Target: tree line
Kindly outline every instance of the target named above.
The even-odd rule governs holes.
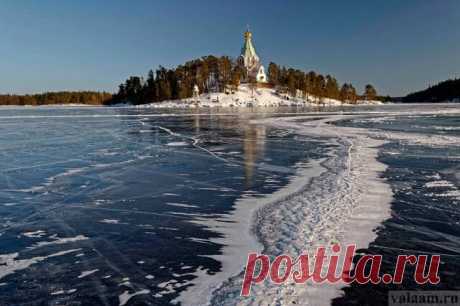
[[[227,56],[218,57],[211,55],[190,61],[171,69],[160,66],[157,70],[149,70],[147,77],[132,76],[119,86],[119,90],[113,97],[112,103],[128,102],[135,104],[141,104],[188,98],[193,97],[193,86],[198,85],[201,94],[214,91],[222,92],[229,86],[237,89],[242,79],[246,79],[246,71],[240,67],[237,63]],[[300,92],[304,96],[310,95],[319,98],[330,98],[352,103],[356,103],[358,99],[364,99],[373,100],[377,99],[377,92],[372,85],[366,85],[363,94],[359,95],[352,84],[346,83],[341,86],[333,76],[328,75],[324,76],[313,71],[307,73],[297,69],[283,67],[271,62],[268,67],[268,75],[269,83],[273,86],[285,88],[292,96],[296,96]],[[250,78],[250,84],[256,81]]]
[[[158,69],[149,71],[146,78],[138,76],[132,76],[119,86],[118,92],[113,95],[107,92],[79,91],[46,92],[41,94],[23,95],[0,95],[0,105],[34,105],[67,104],[108,105],[119,103],[128,102],[134,105],[158,102],[168,100],[185,99],[193,96],[193,87],[197,84],[200,93],[217,92],[222,92],[229,86],[236,90],[243,79],[254,85],[255,79],[247,78],[245,70],[238,63],[227,56],[218,57],[211,55],[190,61],[171,69],[160,66]],[[340,84],[333,76],[329,75],[324,76],[313,71],[307,72],[298,69],[282,67],[272,62],[268,67],[268,78],[271,86],[285,90],[292,96],[316,97],[319,101],[324,98],[329,98],[343,101],[349,103],[356,103],[358,99],[378,100],[377,92],[372,85],[366,85],[362,95],[358,94],[354,86],[348,83]]]
[[[441,82],[424,90],[412,93],[403,98],[403,102],[433,102],[456,101],[460,101],[460,79],[449,79],[449,80]]]
[[[344,83],[341,87],[335,77],[328,75],[324,76],[313,71],[307,72],[297,69],[282,67],[272,62],[268,67],[268,74],[269,82],[275,86],[283,86],[287,89],[291,96],[296,96],[300,92],[304,96],[313,96],[319,99],[328,98],[350,103],[356,103],[360,99],[373,100],[377,99],[377,90],[370,84],[366,85],[363,94],[359,95],[353,85],[349,83]]]
[[[4,95],[0,95],[0,105],[32,105],[37,106],[41,105],[64,104],[76,104],[99,105],[111,104],[112,98],[112,94],[105,92],[81,91],[63,91],[59,92],[47,92],[39,94],[25,95],[14,95],[8,94]]]
[[[167,69],[161,65],[156,71],[150,70],[146,79],[138,76],[131,76],[122,84],[119,87],[118,93],[114,95],[114,102],[123,102],[128,101],[134,104],[140,104],[187,98],[192,97],[194,84],[199,87],[200,92],[223,91],[226,85],[231,85],[238,86],[241,78],[245,76],[245,72],[227,56],[217,57],[210,55],[195,60],[189,61],[172,69]]]

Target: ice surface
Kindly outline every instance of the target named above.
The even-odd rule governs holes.
[[[397,140],[420,144],[437,145],[449,145],[460,142],[457,137],[396,132],[383,132],[362,128],[340,127],[329,123],[360,116],[346,116],[339,114],[332,114],[319,117],[272,118],[257,121],[258,124],[266,124],[307,136],[328,137],[339,147],[326,161],[319,161],[309,169],[296,173],[290,185],[280,191],[282,195],[279,199],[276,193],[270,196],[271,200],[258,200],[251,204],[252,198],[246,198],[236,204],[236,210],[230,218],[236,225],[232,227],[207,220],[201,222],[224,233],[224,238],[216,240],[226,245],[223,255],[213,257],[223,263],[223,271],[215,275],[210,275],[204,270],[198,270],[193,285],[176,300],[184,305],[194,305],[200,301],[207,292],[213,292],[208,301],[212,304],[239,305],[297,304],[308,305],[326,305],[334,298],[341,295],[341,285],[315,285],[297,286],[293,284],[274,286],[267,282],[260,286],[253,287],[253,296],[243,299],[238,297],[241,286],[242,275],[236,272],[244,266],[246,254],[251,251],[268,253],[273,255],[288,254],[295,256],[304,251],[311,250],[320,245],[329,245],[333,242],[338,242],[344,245],[352,243],[361,248],[367,247],[376,237],[373,230],[384,220],[390,217],[391,188],[379,177],[386,167],[377,160],[379,149],[386,141]],[[407,113],[379,113],[378,122],[394,120],[394,116],[403,116],[408,114]],[[246,236],[256,228],[256,235]],[[457,109],[447,113],[458,113]],[[373,116],[369,114],[361,116]]]
[[[17,271],[23,270],[29,267],[34,264],[44,261],[48,259],[66,255],[72,253],[80,251],[82,249],[72,249],[58,252],[48,255],[44,256],[40,256],[27,259],[17,259],[19,255],[18,253],[6,254],[0,255],[0,280],[6,276],[14,273]]]
[[[247,300],[239,299],[241,274],[248,251],[265,252],[272,255],[286,252],[293,254],[320,244],[356,242],[365,247],[375,236],[372,230],[387,217],[391,191],[379,174],[386,168],[375,159],[380,153],[397,156],[406,154],[388,145],[382,150],[381,146],[389,142],[418,146],[449,148],[460,142],[453,128],[441,129],[441,122],[437,123],[439,133],[388,131],[377,126],[394,125],[410,115],[416,120],[442,113],[456,114],[458,110],[435,110],[415,112],[409,108],[387,111],[384,106],[371,109],[342,108],[327,113],[303,109],[279,112],[265,107],[262,114],[250,109],[231,112],[162,110],[162,115],[149,108],[102,109],[85,112],[70,109],[64,114],[54,111],[39,113],[33,111],[14,116],[0,116],[0,120],[13,124],[1,138],[3,171],[0,175],[2,206],[0,237],[8,250],[0,258],[7,266],[0,265],[0,278],[5,278],[1,298],[12,298],[10,286],[39,279],[44,269],[57,277],[43,282],[49,293],[69,294],[78,287],[78,295],[54,297],[75,301],[95,295],[128,304],[135,301],[148,303],[155,297],[167,302],[181,294],[176,300],[186,305],[207,300],[216,305],[266,303],[328,304],[330,299],[341,293],[338,286],[309,286],[298,288],[288,284],[279,288],[264,284],[254,287],[254,296]],[[459,170],[453,167],[449,178],[445,173],[427,178],[419,186],[440,199],[453,202],[460,196],[455,185]],[[271,132],[265,150],[276,149],[257,160],[241,162],[256,140],[243,138],[250,125],[262,126]],[[278,157],[288,159],[289,151],[312,140],[327,146],[327,158],[299,155],[310,162],[280,163]],[[252,171],[256,171],[261,188],[278,191],[265,195],[246,183]],[[342,119],[375,125],[374,129],[341,126]],[[185,254],[162,252],[160,247],[172,245],[186,249]],[[454,207],[433,207],[439,211],[456,212]],[[65,258],[66,250],[72,242],[74,253]],[[96,271],[94,275],[78,279],[79,274]],[[195,249],[200,249],[209,255],[195,256]],[[451,154],[448,158],[455,164],[459,157]],[[133,295],[143,290],[150,290],[134,299]],[[285,146],[287,140],[294,141],[294,147]],[[167,144],[182,143],[178,147]]]
[[[74,237],[71,237],[61,238],[55,235],[53,235],[48,238],[53,239],[50,241],[42,241],[38,242],[29,248],[29,249],[33,249],[45,246],[56,245],[60,245],[75,242],[82,241],[90,239],[89,238],[83,235],[79,235]]]

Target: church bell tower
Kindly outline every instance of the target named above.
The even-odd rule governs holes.
[[[259,82],[263,83],[267,82],[264,68],[260,61],[260,59],[257,54],[254,47],[252,40],[252,33],[248,28],[244,35],[244,43],[242,48],[241,53],[238,59],[238,63],[243,67],[244,67],[249,77],[253,77]]]

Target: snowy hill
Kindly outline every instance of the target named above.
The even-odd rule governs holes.
[[[190,98],[182,100],[163,101],[163,102],[141,105],[138,107],[167,108],[185,108],[208,107],[268,107],[291,106],[310,106],[325,105],[329,106],[346,105],[350,105],[337,100],[327,98],[319,99],[313,96],[309,96],[308,99],[304,98],[297,98],[286,95],[279,95],[274,89],[266,88],[258,88],[253,90],[244,84],[239,86],[239,90],[232,94],[220,93],[209,93],[200,95],[199,98]],[[382,104],[378,101],[358,101],[359,104]]]

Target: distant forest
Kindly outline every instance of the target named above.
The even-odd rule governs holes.
[[[195,83],[199,88],[201,94],[216,91],[223,92],[229,86],[237,89],[241,80],[246,78],[245,71],[237,63],[227,56],[217,57],[211,55],[187,62],[171,70],[161,66],[155,71],[150,70],[146,79],[138,76],[132,76],[119,86],[118,92],[113,96],[113,103],[128,102],[135,104],[141,104],[159,102],[167,100],[183,99],[192,97]],[[324,76],[313,71],[307,73],[298,69],[282,67],[274,63],[270,63],[268,67],[268,77],[271,85],[284,87],[294,97],[299,90],[304,94],[312,95],[320,98],[330,98],[354,103],[359,99],[363,98],[373,100],[377,98],[377,90],[370,84],[365,87],[361,97],[353,85],[346,83],[341,86],[333,76],[328,75]],[[249,80],[250,84],[256,80]]]
[[[449,101],[460,102],[460,79],[452,79],[445,81],[441,82],[434,86],[430,86],[430,87],[424,90],[413,93],[408,95],[401,100],[404,102],[445,102]]]
[[[0,95],[0,105],[34,105],[36,106],[41,105],[64,104],[76,104],[99,105],[111,104],[112,94],[104,92],[81,91],[73,92],[68,92],[64,91],[62,92],[48,92],[40,94],[26,95]]]

